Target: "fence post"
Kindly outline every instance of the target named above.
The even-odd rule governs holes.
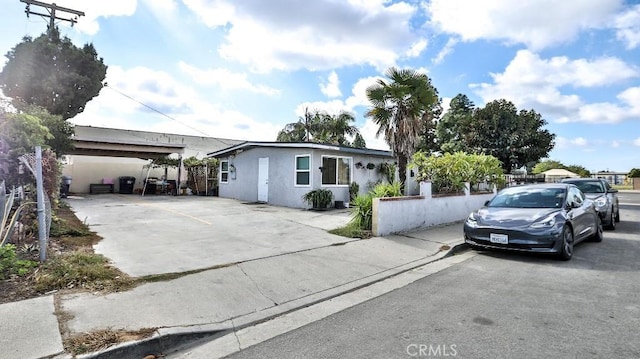
[[[40,249],[39,254],[39,258],[42,263],[46,260],[47,245],[46,230],[46,224],[45,213],[43,181],[42,166],[42,152],[40,146],[35,146],[36,158],[35,168],[36,172],[36,181],[37,203],[37,213],[38,225],[39,245]]]

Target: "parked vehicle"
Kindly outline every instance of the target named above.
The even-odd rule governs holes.
[[[594,201],[597,209],[602,219],[604,225],[606,229],[615,230],[616,222],[620,221],[618,190],[611,188],[610,184],[605,179],[589,178],[573,178],[569,179],[563,179],[562,182],[572,184],[578,187],[586,196],[588,198]]]
[[[566,183],[557,183],[553,184],[534,184],[507,188],[500,191],[480,209],[471,213],[464,223],[464,239],[472,248],[501,249],[546,253],[554,253],[563,260],[571,259],[574,249],[574,245],[589,238],[599,243],[603,239],[602,222],[593,202],[587,198],[576,186]]]

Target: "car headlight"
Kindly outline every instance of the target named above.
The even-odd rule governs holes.
[[[471,212],[473,213],[470,213],[466,220],[467,225],[468,225],[471,227],[478,227],[478,224],[477,219],[475,215],[475,213]]]
[[[594,202],[595,203],[597,207],[604,207],[607,203],[607,202],[606,198],[602,197],[599,197],[595,199]]]
[[[535,222],[530,225],[533,228],[549,228],[553,227],[556,223],[556,215],[555,213],[546,217],[541,220]]]

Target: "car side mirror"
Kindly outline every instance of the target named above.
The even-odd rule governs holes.
[[[486,201],[485,201],[484,205],[485,207],[489,205],[490,201],[488,200]]]
[[[609,193],[618,193],[618,189],[614,189],[612,188],[607,191]]]

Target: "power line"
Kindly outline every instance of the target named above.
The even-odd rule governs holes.
[[[108,88],[117,93],[155,112],[171,120],[179,123],[186,127],[187,127],[207,137],[211,137],[210,135],[181,121],[180,121],[173,117],[153,107],[134,98],[116,89],[105,84],[104,87]]]

